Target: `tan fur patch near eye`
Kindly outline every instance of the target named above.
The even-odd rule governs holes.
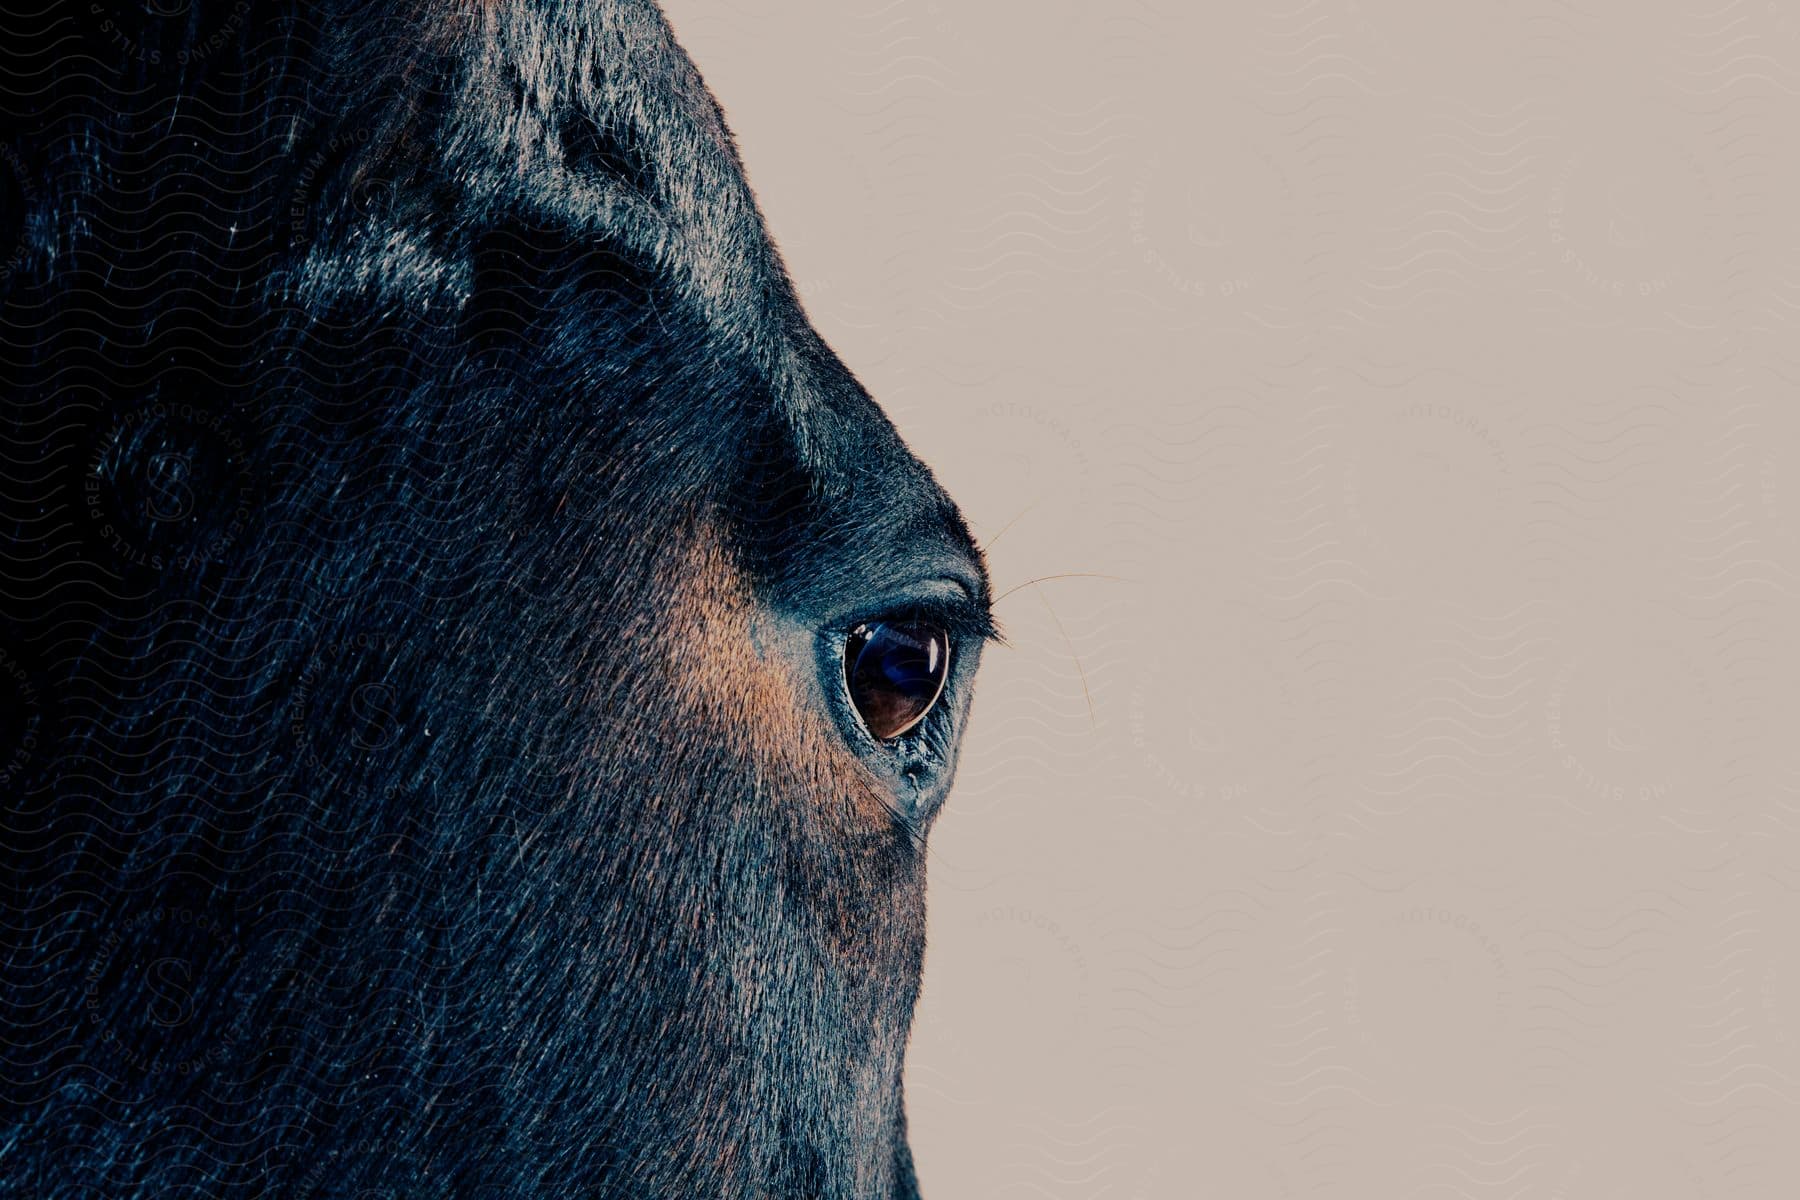
[[[922,848],[896,811],[886,786],[847,745],[822,707],[817,684],[801,676],[810,647],[798,655],[791,644],[768,644],[775,634],[715,527],[704,523],[688,552],[672,562],[668,594],[678,598],[667,611],[665,660],[681,712],[664,725],[667,735],[691,740],[700,756],[729,773],[717,786],[732,789],[742,826],[763,851],[781,853],[786,873],[777,902],[812,912],[815,930],[855,987],[882,988],[891,984],[893,962],[915,959],[923,950]],[[765,643],[759,651],[759,621]],[[678,791],[686,781],[670,780]]]
[[[769,642],[782,636],[759,614],[758,603],[714,524],[703,521],[668,590],[680,598],[670,611],[668,658],[693,736],[715,738],[741,758],[755,764],[758,790],[777,798],[803,799],[812,806],[812,817],[829,822],[848,818],[862,829],[885,827],[893,814],[883,785],[845,744],[814,696],[818,685],[800,676],[792,655]]]

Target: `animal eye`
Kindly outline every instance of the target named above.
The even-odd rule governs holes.
[[[845,648],[845,675],[851,698],[870,733],[880,741],[897,737],[920,722],[935,704],[944,687],[949,665],[949,638],[944,628],[922,621],[881,621],[861,624],[850,633]]]

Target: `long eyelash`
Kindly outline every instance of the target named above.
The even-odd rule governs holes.
[[[1002,631],[987,608],[975,601],[954,596],[941,596],[911,600],[867,620],[897,623],[924,618],[937,623],[959,641],[989,641],[1004,644]]]

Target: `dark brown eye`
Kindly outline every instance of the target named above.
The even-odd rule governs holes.
[[[882,741],[901,735],[922,720],[940,696],[948,673],[949,639],[944,629],[926,622],[904,622],[871,622],[857,626],[848,637],[845,654],[846,681],[855,706],[871,734]]]

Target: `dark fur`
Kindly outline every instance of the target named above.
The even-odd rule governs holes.
[[[760,222],[717,108],[653,7],[624,0],[388,5],[94,4],[81,0],[6,28],[18,258],[5,283],[5,679],[13,687],[0,993],[0,1196],[855,1197],[915,1195],[899,1082],[923,947],[923,835],[948,785],[986,615],[980,560],[951,504],[804,318]],[[830,634],[898,597],[941,613],[963,635],[943,711],[898,749],[860,741],[834,675]]]

